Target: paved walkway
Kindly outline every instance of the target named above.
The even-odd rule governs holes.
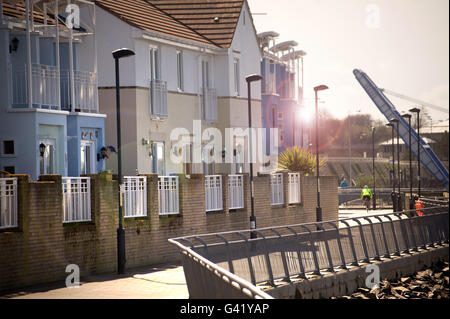
[[[186,299],[189,297],[182,266],[166,265],[158,267],[149,267],[138,270],[131,270],[128,274],[120,276],[114,274],[104,275],[90,276],[87,282],[82,282],[78,288],[70,288],[52,285],[44,286],[28,289],[23,289],[15,293],[4,296],[0,298],[29,299]]]
[[[119,276],[114,274],[90,276],[82,279],[87,281],[81,283],[79,288],[66,288],[63,282],[58,285],[52,284],[20,290],[14,293],[4,296],[0,296],[0,298],[37,299],[186,299],[189,297],[182,266],[177,265],[165,265],[161,266],[151,266],[135,270],[131,270],[125,275]],[[365,209],[360,210],[341,210],[339,214],[341,218],[374,215],[373,211],[367,213]],[[381,210],[375,212],[378,214],[392,212],[392,210]]]

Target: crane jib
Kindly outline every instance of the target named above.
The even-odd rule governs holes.
[[[419,136],[414,128],[411,128],[411,145],[409,145],[409,123],[403,118],[389,99],[385,95],[382,90],[377,87],[367,74],[360,70],[355,69],[353,72],[357,80],[378,108],[388,121],[394,118],[400,122],[394,128],[407,146],[411,148],[412,153],[417,157],[418,142],[420,146],[420,155],[421,163],[430,173],[437,180],[445,187],[448,187],[449,183],[449,175],[447,170],[428,144]]]

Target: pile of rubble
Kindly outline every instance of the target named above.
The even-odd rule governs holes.
[[[360,288],[356,292],[350,296],[336,297],[332,297],[331,299],[449,299],[449,262],[440,262],[432,267],[416,273],[410,277],[404,277],[399,280],[384,280],[380,282],[380,287],[375,286],[373,289]]]

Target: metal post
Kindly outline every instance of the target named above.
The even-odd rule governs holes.
[[[252,154],[253,156],[252,141],[252,123],[251,100],[251,87],[250,82],[247,82],[248,90],[248,111],[249,133],[249,143],[250,155],[249,159],[250,165],[250,186],[251,206],[250,227],[251,231],[256,229],[256,219],[254,211],[254,182],[253,165],[253,161]],[[249,238],[253,239],[256,238],[256,233],[252,232]]]
[[[28,108],[32,108],[32,78],[31,45],[30,24],[30,0],[26,0],[26,43],[27,61],[27,65],[26,63],[27,69],[27,98]]]
[[[121,132],[120,109],[120,86],[119,63],[119,58],[116,58],[115,61],[116,83],[116,100],[117,134],[117,138],[118,166],[118,183],[119,205],[119,226],[117,230],[117,234],[118,264],[118,274],[124,274],[125,270],[125,234],[122,223],[123,213],[122,188],[122,170],[121,147]]]
[[[75,90],[74,75],[74,71],[73,50],[73,28],[69,28],[69,66],[70,86],[70,93],[71,91],[70,97],[71,105],[70,112],[75,112]],[[68,0],[68,4],[72,3],[70,2],[72,1]]]
[[[320,205],[320,183],[319,162],[319,140],[318,123],[318,119],[319,115],[318,110],[318,92],[319,91],[315,90],[315,96],[316,118],[316,171],[316,176],[317,184],[316,182],[317,194],[317,198],[316,217],[316,221],[318,222],[322,221],[322,209]]]
[[[420,200],[421,194],[421,170],[420,151],[420,109],[418,113],[417,111],[417,124],[418,142],[418,182],[418,194]]]
[[[60,111],[61,109],[61,88],[59,84],[61,79],[60,72],[60,47],[59,26],[58,10],[59,6],[59,0],[56,0],[55,3],[54,11],[55,21],[56,35],[55,50],[56,60],[55,58],[56,65],[56,69],[58,82],[57,89],[57,98],[59,109]]]
[[[375,162],[375,127],[372,127],[372,143],[373,149],[372,147],[373,155],[373,170],[372,168],[373,172],[373,210],[376,210],[376,181]]]

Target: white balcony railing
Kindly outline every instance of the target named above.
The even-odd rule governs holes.
[[[63,191],[63,209],[64,223],[82,222],[91,221],[91,198],[90,177],[84,177],[79,178],[71,177],[65,177],[62,179]]]
[[[203,119],[207,121],[213,122],[217,122],[218,118],[218,112],[217,93],[216,89],[212,88],[202,88],[202,101]]]
[[[244,176],[242,175],[229,175],[228,180],[229,207],[230,210],[237,209],[243,209],[244,207]]]
[[[124,218],[130,218],[143,217],[147,216],[147,179],[144,175],[144,177],[124,177],[123,192],[123,198]]]
[[[298,173],[289,173],[288,176],[288,188],[289,204],[297,204],[301,202],[300,191],[300,174]]]
[[[205,176],[205,191],[206,212],[210,212],[219,211],[223,210],[223,206],[222,177],[221,175],[212,175],[208,176]]]
[[[151,115],[161,118],[165,118],[168,117],[168,103],[167,82],[160,80],[150,80],[150,107]]]
[[[158,182],[158,189],[159,211],[159,215],[175,215],[180,213],[179,206],[179,178],[176,176],[160,176]]]
[[[18,209],[17,186],[17,178],[0,178],[0,229],[13,228],[18,226]]]
[[[76,70],[74,72],[74,107],[72,108],[72,103],[70,79],[70,70],[61,70],[61,106],[63,110],[90,113],[98,113],[97,81],[96,77],[96,73]]]
[[[74,107],[72,108],[71,86],[70,81],[70,74],[69,70],[60,70],[60,75],[58,79],[58,69],[54,66],[38,64],[32,64],[32,72],[31,76],[32,84],[31,88],[32,92],[32,96],[31,103],[33,108],[49,109],[91,113],[98,113],[98,95],[96,73],[84,71],[74,71]],[[9,64],[8,70],[11,84],[10,99],[11,108],[28,108],[28,69],[26,65],[14,66]],[[58,89],[60,94],[60,101],[58,98]]]
[[[37,64],[32,64],[31,78],[32,80],[32,107],[36,108],[51,109],[60,109],[60,103],[58,100],[58,86],[59,84],[57,72],[57,68],[53,66]],[[10,64],[9,67],[11,86],[11,92],[10,96],[12,108],[28,108],[28,69],[26,65],[14,66]]]
[[[271,177],[271,204],[274,205],[282,205],[284,202],[283,181],[283,174],[279,173],[277,174],[272,174]]]

